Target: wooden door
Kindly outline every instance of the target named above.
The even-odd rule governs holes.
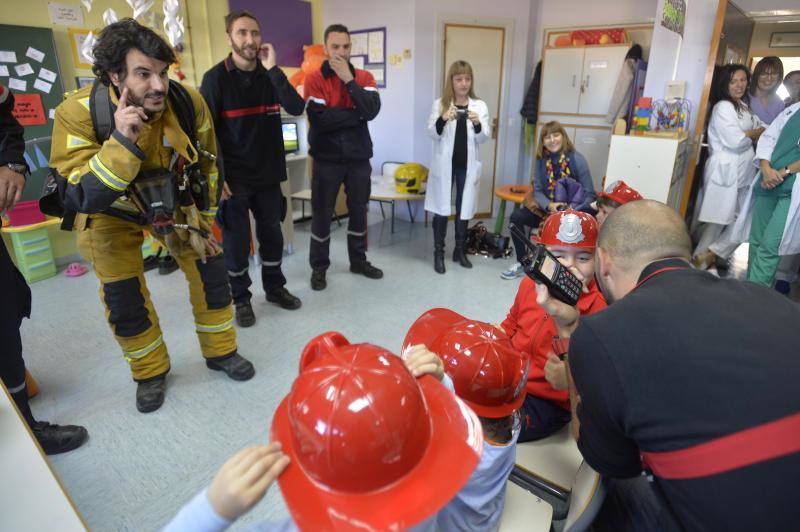
[[[627,46],[586,47],[583,63],[583,72],[580,101],[577,113],[584,115],[606,115],[628,48]]]
[[[562,49],[546,49],[542,69],[542,82],[539,107],[541,114],[555,113],[560,114],[577,114],[581,95],[581,81],[583,76],[584,48],[564,48]]]
[[[476,96],[487,104],[492,126],[492,137],[480,146],[479,156],[482,163],[482,170],[476,208],[477,216],[491,215],[494,191],[497,143],[498,119],[500,115],[502,90],[505,37],[504,27],[478,26],[459,24],[445,24],[444,61],[443,60],[442,87],[449,66],[456,60],[465,60],[472,66],[474,75],[473,88]]]

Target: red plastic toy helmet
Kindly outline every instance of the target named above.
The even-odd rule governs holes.
[[[340,333],[327,333],[312,340],[305,349],[301,361],[300,374],[276,411],[271,429],[272,439],[280,441],[291,462],[279,479],[280,488],[293,519],[300,530],[401,530],[422,522],[440,510],[468,480],[479,460],[482,449],[482,433],[479,421],[466,405],[431,376],[414,379],[399,357],[380,347],[369,344],[350,344]]]
[[[490,324],[468,319],[448,309],[434,308],[421,315],[409,329],[403,345],[404,350],[414,345],[423,344],[442,358],[446,372],[453,381],[456,394],[480,416],[491,418],[501,418],[512,414],[521,407],[526,395],[525,387],[530,358],[514,348],[506,334]]]
[[[532,238],[535,242],[549,246],[566,246],[584,249],[595,249],[597,244],[598,226],[596,219],[591,215],[584,212],[569,209],[551,214],[545,221],[539,236]]]
[[[642,199],[641,194],[621,180],[619,180],[612,183],[606,188],[604,192],[599,193],[597,197],[606,197],[622,205],[628,203],[628,202]]]

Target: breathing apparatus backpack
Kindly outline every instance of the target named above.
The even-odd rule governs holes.
[[[199,211],[207,210],[210,205],[208,178],[200,172],[199,164],[189,162],[175,152],[170,169],[154,169],[140,172],[128,188],[125,194],[141,213],[137,215],[112,207],[107,208],[104,213],[143,225],[151,225],[156,233],[167,234],[173,231],[173,214],[179,206],[195,205]],[[194,104],[189,94],[180,83],[170,80],[168,96],[181,128],[191,141],[189,149],[210,158],[216,158],[201,147],[197,139]],[[89,107],[97,141],[101,144],[110,137],[114,129],[114,116],[115,108],[110,98],[110,87],[95,79],[90,95]],[[71,230],[76,213],[66,208],[63,201],[67,181],[52,168],[51,172],[45,181],[43,193],[40,201],[40,209],[47,214],[63,217],[61,229]]]

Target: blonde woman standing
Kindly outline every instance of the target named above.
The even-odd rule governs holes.
[[[446,76],[442,97],[434,102],[427,126],[428,132],[433,139],[433,157],[426,192],[425,209],[433,213],[434,247],[434,268],[437,273],[445,274],[444,257],[444,242],[447,226],[447,220],[451,213],[452,191],[455,184],[455,245],[452,260],[467,268],[473,267],[465,255],[465,244],[467,224],[475,212],[481,172],[481,165],[477,146],[489,139],[491,134],[488,110],[486,103],[476,97],[473,88],[473,70],[469,63],[458,60],[451,65]]]

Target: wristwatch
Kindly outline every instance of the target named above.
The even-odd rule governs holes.
[[[6,163],[5,165],[10,169],[15,172],[23,175],[24,176],[28,174],[28,169],[27,165],[23,164],[15,163]]]
[[[552,347],[555,355],[559,357],[562,361],[567,353],[568,353],[570,340],[569,338],[563,338],[555,336],[552,341]]]
[[[786,176],[790,175],[792,173],[788,165],[784,167],[785,175]]]

